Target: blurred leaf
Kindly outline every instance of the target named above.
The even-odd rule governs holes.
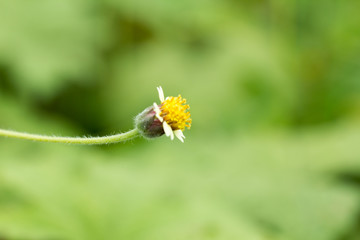
[[[92,76],[91,71],[95,63],[96,50],[94,46],[100,39],[95,35],[102,32],[97,18],[90,14],[93,4],[88,1],[83,0],[69,1],[45,1],[41,0],[35,1],[13,0],[15,1],[0,1],[0,50],[1,52],[0,61],[7,65],[11,65],[14,77],[14,83],[17,89],[26,95],[46,97],[51,96],[62,88],[71,81],[80,81],[85,82],[91,80]]]

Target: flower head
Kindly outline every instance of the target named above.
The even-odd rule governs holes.
[[[186,128],[190,129],[192,120],[188,111],[190,107],[186,104],[186,100],[181,97],[181,94],[177,97],[168,97],[165,99],[163,91],[161,87],[157,87],[161,103],[159,104],[155,103],[151,106],[146,109],[136,117],[135,121],[136,125],[140,132],[144,137],[152,138],[160,136],[164,134],[169,137],[173,140],[175,135],[182,143],[185,137],[183,133],[184,129]]]
[[[183,99],[180,94],[178,97],[170,97],[164,98],[164,94],[160,85],[157,89],[159,94],[159,98],[161,102],[160,105],[154,103],[154,109],[156,118],[162,123],[163,129],[166,135],[173,140],[175,135],[180,141],[184,142],[185,137],[183,133],[186,126],[189,130],[190,129],[192,121],[190,117],[191,116],[189,111],[190,106],[186,104],[186,99]]]

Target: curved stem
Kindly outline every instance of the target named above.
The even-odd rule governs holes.
[[[60,143],[77,144],[84,144],[88,145],[99,144],[106,144],[122,142],[136,137],[139,133],[138,129],[136,128],[127,132],[109,136],[99,137],[67,137],[47,136],[35,134],[24,133],[15,131],[7,130],[0,129],[0,136],[29,140],[44,142]]]

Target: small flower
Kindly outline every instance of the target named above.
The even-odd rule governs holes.
[[[190,117],[191,116],[187,109],[190,109],[189,105],[186,105],[186,99],[183,99],[180,94],[178,97],[170,97],[164,98],[164,94],[160,85],[157,89],[159,94],[159,98],[161,102],[160,106],[155,103],[154,104],[155,115],[160,122],[162,122],[163,129],[166,135],[173,140],[175,135],[180,141],[184,142],[185,137],[183,133],[186,126],[189,130],[190,129],[192,121]]]
[[[190,117],[191,116],[187,109],[191,108],[186,104],[186,100],[181,97],[181,94],[177,97],[167,97],[165,100],[163,91],[161,87],[157,88],[161,102],[159,105],[155,103],[151,106],[146,109],[141,113],[137,116],[135,120],[136,126],[144,137],[152,138],[160,136],[164,134],[169,137],[173,140],[175,135],[181,142],[184,142],[184,136],[183,132],[186,127],[190,129],[192,121]]]

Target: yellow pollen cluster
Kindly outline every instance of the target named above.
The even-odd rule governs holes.
[[[186,104],[186,99],[182,99],[181,95],[177,96],[179,97],[169,97],[164,101],[161,104],[161,108],[160,106],[161,112],[161,117],[170,125],[173,130],[184,130],[186,126],[189,130],[190,129],[192,120],[190,119],[191,114],[186,110],[190,109],[190,106]]]

